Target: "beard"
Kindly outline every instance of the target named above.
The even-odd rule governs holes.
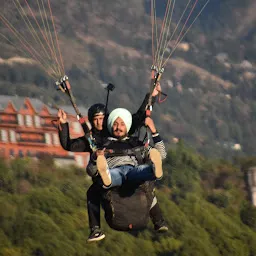
[[[113,133],[114,137],[118,139],[118,140],[122,140],[123,138],[127,137],[127,133],[124,131],[119,129],[115,129],[113,132]],[[119,133],[117,132],[124,134],[122,135],[115,135],[114,133]]]

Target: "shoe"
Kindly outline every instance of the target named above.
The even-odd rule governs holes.
[[[99,227],[95,227],[97,228],[93,228],[87,240],[87,242],[99,241],[105,238],[105,234],[103,233]]]
[[[167,226],[163,223],[161,225],[157,225],[157,223],[154,227],[155,231],[160,232],[158,233],[163,233],[168,231],[169,230]]]
[[[154,165],[154,173],[156,178],[158,179],[162,178],[163,174],[162,163],[162,159],[160,153],[157,149],[153,148],[152,148],[149,153],[150,157],[151,160]]]
[[[156,231],[160,233],[163,233],[168,231],[168,227],[164,225],[164,226],[159,227]]]
[[[102,155],[101,155],[97,157],[97,159],[96,163],[98,171],[102,179],[103,183],[105,187],[109,187],[110,186],[112,182],[111,180],[111,176],[109,171],[107,162],[106,158]]]

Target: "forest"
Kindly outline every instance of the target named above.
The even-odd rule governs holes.
[[[101,224],[106,236],[104,240],[92,243],[86,242],[89,233],[86,203],[86,191],[91,183],[84,170],[73,166],[62,168],[55,166],[53,160],[49,157],[45,156],[38,161],[26,158],[15,159],[8,161],[1,159],[0,167],[0,256],[57,256],[61,255],[72,256],[107,255],[137,255],[186,256],[190,255],[207,256],[231,255],[238,256],[251,256],[256,254],[256,208],[251,206],[246,183],[246,172],[250,166],[256,166],[256,157],[237,158],[235,164],[224,160],[211,160],[197,153],[181,141],[175,148],[170,148],[164,166],[164,178],[156,184],[157,190],[156,194],[169,229],[166,234],[159,234],[154,231],[152,223],[149,222],[147,229],[138,233],[129,233],[114,231],[108,227],[102,214]]]
[[[205,156],[230,159],[235,156],[251,156],[256,154],[256,128],[255,80],[256,72],[255,65],[256,59],[255,14],[255,1],[225,0],[209,1],[209,3],[181,42],[187,46],[187,50],[178,47],[166,67],[161,80],[162,89],[168,96],[165,102],[156,106],[154,110],[156,123],[162,130],[162,135],[170,144],[176,138],[184,139],[187,143]],[[117,87],[110,97],[109,109],[122,106],[132,111],[136,110],[149,90],[151,61],[151,40],[150,1],[140,0],[125,2],[118,0],[105,1],[101,0],[86,1],[76,0],[51,0],[52,8],[56,24],[61,51],[68,76],[78,104],[87,108],[94,103],[99,102],[105,103],[106,93],[101,84],[112,83]],[[4,95],[15,95],[39,98],[47,104],[70,104],[68,98],[55,88],[55,80],[49,77],[40,67],[21,51],[21,43],[16,39],[11,40],[10,33],[4,24],[0,23],[0,33],[12,41],[8,42],[1,37],[0,82],[0,93]],[[13,3],[2,0],[3,12],[6,17],[25,37],[30,38],[26,27]],[[156,1],[157,18],[160,26],[163,19],[167,1]],[[187,1],[176,1],[173,24],[177,21]],[[31,2],[35,15],[40,17],[40,11],[36,4]],[[234,150],[235,143],[240,145],[239,150]],[[30,44],[35,47],[39,45],[31,40]],[[40,34],[38,26],[34,26],[35,31]],[[199,0],[199,6],[207,1]],[[29,12],[24,2],[25,11]]]

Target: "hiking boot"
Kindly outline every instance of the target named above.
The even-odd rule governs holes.
[[[87,240],[87,242],[99,241],[105,238],[105,234],[103,233],[99,227],[96,227],[92,229],[90,234]]]
[[[107,162],[106,158],[102,155],[98,155],[96,163],[98,171],[102,179],[103,183],[105,187],[109,187],[111,184],[111,176],[109,171]]]
[[[150,157],[151,160],[154,165],[154,169],[153,167],[154,173],[156,178],[158,179],[162,178],[163,174],[162,163],[162,159],[160,153],[157,149],[153,148],[152,148],[149,153]]]
[[[162,222],[160,225],[156,224],[154,226],[155,231],[160,232],[158,233],[163,233],[168,231],[168,228],[165,223],[166,222]]]

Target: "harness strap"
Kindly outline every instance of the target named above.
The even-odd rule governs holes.
[[[106,157],[126,156],[135,156],[138,162],[138,164],[142,164],[146,161],[144,161],[145,156],[144,158],[145,147],[143,146],[139,146],[141,147],[137,147],[130,149],[107,149],[106,152]]]

